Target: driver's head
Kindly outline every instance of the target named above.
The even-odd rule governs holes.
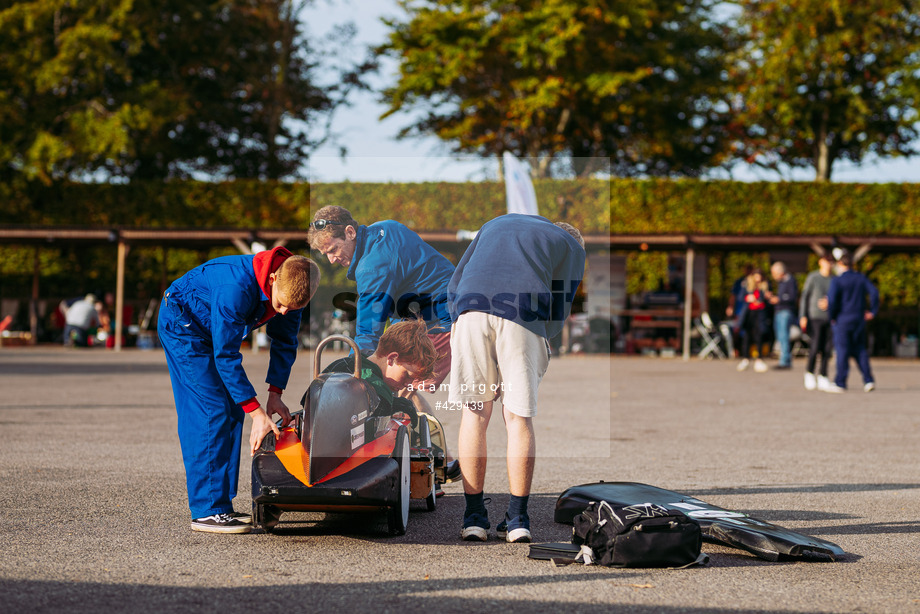
[[[420,318],[415,320],[402,321],[390,325],[382,335],[372,359],[384,371],[384,378],[389,386],[395,390],[400,390],[412,383],[431,379],[434,375],[434,368],[439,356],[429,336],[426,322]]]

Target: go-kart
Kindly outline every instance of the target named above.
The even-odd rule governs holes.
[[[293,413],[294,422],[282,431],[277,441],[273,434],[267,435],[252,461],[253,525],[270,533],[274,531],[283,512],[336,512],[387,513],[388,532],[393,536],[406,533],[411,499],[424,500],[429,511],[435,510],[437,492],[435,461],[436,450],[444,450],[444,444],[432,446],[432,433],[425,415],[420,416],[418,427],[413,429],[406,414],[378,415],[379,398],[374,388],[360,377],[362,357],[354,341],[345,335],[333,335],[320,342],[315,351],[313,379],[304,397],[303,410]],[[344,342],[354,350],[355,366],[353,373],[320,373],[322,348],[335,341]],[[444,437],[439,428],[436,436]]]

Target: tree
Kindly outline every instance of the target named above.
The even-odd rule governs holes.
[[[777,169],[781,163],[794,167],[814,167],[817,181],[830,180],[834,163],[842,158],[858,163],[869,153],[883,156],[914,154],[918,117],[917,79],[920,72],[920,0],[741,0],[740,35],[744,41],[737,55],[733,77],[737,87],[735,132],[738,136],[737,152],[745,161]]]
[[[361,87],[360,76],[367,65],[329,76],[330,83],[318,83],[318,54],[307,43],[297,16],[306,3],[283,0],[89,0],[79,3],[62,0],[0,1],[0,168],[8,174],[23,174],[43,180],[186,177],[203,173],[215,178],[275,178],[295,174],[322,136],[311,136],[354,86]]]
[[[583,161],[593,157],[610,158],[616,175],[694,175],[721,161],[725,151],[724,128],[726,105],[719,105],[724,79],[725,32],[710,20],[709,0],[398,0],[409,19],[386,21],[391,30],[389,41],[378,49],[399,61],[399,80],[382,94],[389,107],[384,117],[399,112],[421,112],[420,118],[400,132],[401,137],[435,135],[449,143],[454,152],[493,156],[507,150],[521,157],[540,159],[536,175],[547,176],[554,158],[569,156],[578,175],[597,170]]]

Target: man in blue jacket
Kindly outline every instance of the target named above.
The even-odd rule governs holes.
[[[445,379],[451,364],[450,341],[451,320],[447,304],[447,286],[455,268],[449,261],[403,224],[390,220],[377,222],[368,226],[358,224],[347,209],[337,206],[326,206],[316,212],[308,234],[311,247],[327,257],[330,262],[347,268],[347,278],[356,281],[358,294],[355,341],[363,352],[373,352],[390,318],[399,319],[421,317],[428,323],[430,337],[441,357],[435,367],[435,377],[425,382],[425,387],[434,390]]]
[[[447,302],[447,289],[454,267],[446,258],[421,239],[418,234],[399,222],[388,220],[374,223],[369,226],[358,224],[346,208],[330,205],[321,208],[315,213],[308,232],[308,240],[312,248],[326,257],[330,262],[347,268],[347,278],[356,282],[358,295],[355,342],[364,353],[374,352],[390,318],[399,319],[420,317],[427,322],[430,338],[439,356],[432,378],[415,384],[408,396],[419,412],[431,414],[430,406],[416,391],[421,390],[434,393],[451,370],[450,332],[452,324]],[[460,478],[460,466],[446,450],[446,475],[449,482]]]
[[[527,509],[534,468],[535,442],[532,420],[537,410],[537,390],[550,362],[548,340],[561,332],[585,270],[586,253],[580,232],[569,224],[552,222],[540,216],[509,214],[491,220],[481,228],[459,262],[450,283],[450,306],[454,321],[451,342],[454,360],[450,383],[449,403],[462,407],[459,450],[466,502],[461,539],[486,541],[490,525],[483,497],[487,457],[486,436],[494,401],[501,398],[507,435],[507,461],[510,501],[503,521],[495,528],[499,536],[509,542],[530,542],[531,536]]]
[[[834,385],[828,387],[826,391],[838,393],[846,391],[850,357],[855,358],[864,380],[864,392],[872,392],[876,386],[869,362],[869,355],[867,347],[867,322],[875,317],[879,308],[879,292],[864,274],[851,270],[853,258],[847,253],[843,253],[838,260],[838,276],[831,280],[828,295],[828,313],[832,326],[836,355],[836,375]]]
[[[326,206],[316,212],[308,234],[311,247],[327,257],[330,262],[347,268],[347,278],[356,281],[358,296],[355,341],[363,352],[373,352],[390,318],[413,318],[418,314],[428,323],[431,338],[439,352],[449,348],[450,316],[447,305],[447,286],[455,268],[449,261],[403,224],[390,220],[377,222],[368,226],[358,224],[347,209],[337,206]]]
[[[292,417],[281,397],[296,356],[302,311],[316,290],[320,276],[316,264],[281,247],[251,256],[230,256],[215,259],[196,267],[177,280],[165,291],[158,317],[158,335],[166,355],[178,417],[178,431],[186,474],[192,530],[222,533],[248,533],[251,529],[251,515],[233,512],[232,500],[237,492],[244,415],[252,417],[250,447],[253,454],[268,432],[281,433],[270,417],[277,413],[286,425]],[[248,333],[264,324],[271,344],[267,381],[269,393],[266,406],[263,410],[242,366],[241,344]]]

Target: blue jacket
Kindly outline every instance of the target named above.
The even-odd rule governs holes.
[[[356,330],[356,343],[363,352],[373,352],[389,318],[393,315],[399,318],[413,317],[413,312],[420,313],[429,325],[429,329],[438,328],[438,332],[450,332],[451,320],[447,305],[447,286],[455,267],[451,263],[410,229],[399,222],[389,220],[358,227],[355,252],[346,277],[356,281],[358,294]]]
[[[798,304],[798,293],[796,280],[791,274],[787,274],[784,278],[778,281],[776,294],[780,300],[774,307],[775,311],[787,310],[795,312]]]
[[[849,270],[832,279],[828,292],[828,314],[831,321],[850,324],[864,321],[866,311],[870,311],[873,315],[877,314],[879,307],[879,292],[864,274],[855,271]],[[867,304],[867,294],[870,299]]]
[[[270,301],[259,285],[253,267],[253,255],[220,257],[207,262],[193,269],[172,283],[165,293],[165,300],[170,304],[178,322],[197,335],[213,353],[217,370],[232,399],[239,404],[257,395],[242,366],[241,345],[244,339],[259,323],[266,312],[264,301]],[[286,388],[297,350],[302,310],[295,310],[284,315],[276,314],[267,321],[266,332],[271,340],[270,361],[266,382],[281,389]]]
[[[519,214],[507,214],[494,219],[483,225],[459,262],[450,283],[451,314],[456,320],[464,311],[481,311],[518,323],[536,334],[549,339],[561,332],[564,322],[568,318],[575,295],[585,271],[586,252],[569,233],[543,217]]]

